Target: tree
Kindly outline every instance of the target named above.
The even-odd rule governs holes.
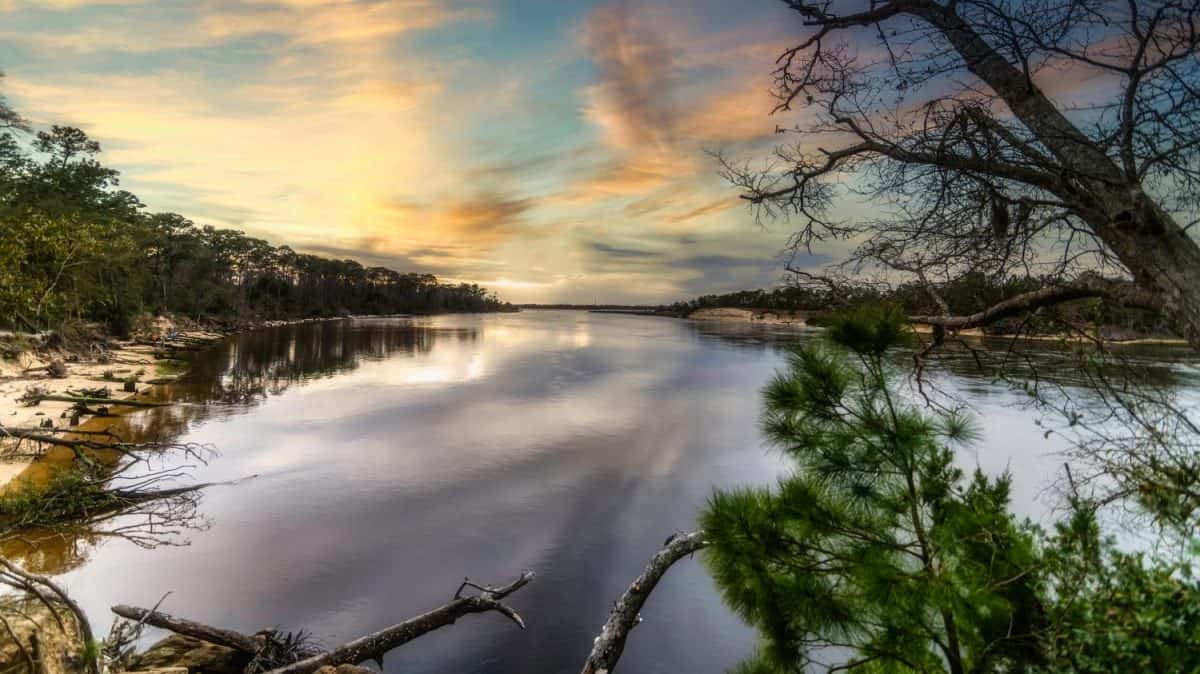
[[[774,487],[716,491],[701,519],[708,565],[726,602],[760,634],[760,650],[737,671],[747,674],[822,670],[880,672],[1092,672],[1135,671],[1190,672],[1199,669],[1200,585],[1188,564],[1121,551],[1102,537],[1094,504],[1072,494],[1067,517],[1048,534],[1009,513],[1009,478],[967,477],[954,465],[952,446],[973,439],[970,421],[955,414],[930,411],[909,401],[888,368],[888,350],[904,341],[905,315],[894,310],[862,310],[838,317],[829,328],[833,346],[800,347],[765,390],[764,435],[795,464],[795,471]]]
[[[1018,303],[1018,311],[1092,295],[1111,296],[1112,286],[1071,287],[1080,271],[1098,268],[1130,279],[1157,298],[1179,334],[1200,349],[1200,248],[1193,233],[1200,201],[1200,4],[1192,0],[879,0],[868,3],[786,0],[810,33],[780,56],[776,78],[777,114],[802,109],[809,120],[792,128],[798,141],[776,151],[777,168],[758,170],[725,160],[726,173],[763,216],[795,212],[804,222],[793,243],[800,248],[830,236],[861,239],[851,264],[871,263],[926,279],[948,280],[969,271],[1049,277],[1042,294]],[[840,222],[831,216],[841,175],[857,173],[863,191],[890,207],[883,217]]]
[[[1008,478],[990,479],[977,472],[969,482],[953,464],[952,446],[974,437],[969,421],[954,414],[929,414],[906,402],[894,388],[885,352],[904,338],[903,317],[893,311],[880,321],[863,313],[840,321],[830,331],[847,356],[828,348],[798,347],[787,366],[765,389],[764,435],[797,464],[795,472],[773,489],[755,488],[716,492],[701,520],[709,544],[707,560],[726,602],[760,633],[763,647],[745,672],[804,671],[811,664],[839,664],[847,670],[870,665],[876,671],[995,671],[1037,664],[1045,613],[1039,596],[1037,556],[1033,536],[1007,513]]]

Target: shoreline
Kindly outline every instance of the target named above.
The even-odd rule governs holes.
[[[44,457],[27,455],[7,455],[12,445],[3,439],[3,428],[38,429],[44,422],[56,429],[77,428],[82,431],[103,431],[121,417],[139,408],[121,406],[121,401],[149,397],[157,386],[170,385],[186,374],[179,354],[204,350],[226,338],[263,329],[310,323],[377,318],[410,318],[413,314],[339,316],[250,322],[236,328],[200,328],[174,331],[156,338],[107,339],[89,346],[104,345],[94,356],[59,348],[23,351],[15,359],[0,359],[0,494]],[[66,395],[86,389],[106,389],[105,397],[111,400],[112,416],[83,416],[72,426],[71,402],[44,400],[32,406],[21,403],[21,397],[34,387],[43,388],[48,395]],[[52,366],[61,368],[55,377],[50,370]],[[130,380],[134,391],[124,390]],[[28,441],[22,449],[38,444]]]
[[[685,317],[684,320],[704,321],[724,323],[745,323],[786,327],[801,329],[815,329],[820,327],[808,324],[811,312],[799,311],[784,311],[769,309],[748,309],[728,307],[700,309]],[[1185,339],[1170,337],[1138,337],[1130,339],[1104,339],[1105,344],[1115,346],[1155,345],[1160,346],[1189,346]],[[1051,334],[1021,335],[1020,341],[1039,342],[1083,342],[1085,338],[1075,335]],[[978,327],[953,331],[959,337],[981,340],[1011,340],[1014,336],[1002,334],[988,334]],[[915,333],[924,335],[933,333],[932,325],[914,323],[910,326]]]

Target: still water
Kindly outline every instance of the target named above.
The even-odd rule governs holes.
[[[390,653],[384,669],[396,672],[577,672],[612,603],[672,531],[689,528],[714,487],[770,482],[787,468],[762,442],[757,430],[758,390],[780,365],[788,343],[814,334],[696,323],[663,318],[528,310],[518,314],[351,320],[277,328],[237,336],[196,357],[190,377],[159,395],[189,404],[131,414],[127,431],[213,445],[220,453],[191,471],[194,481],[241,481],[207,489],[198,508],[208,526],[175,536],[188,545],[145,549],[121,539],[83,538],[40,562],[46,572],[55,572],[103,630],[113,603],[151,606],[169,589],[164,611],[251,633],[266,627],[311,630],[328,647],[445,603],[464,576],[499,585],[532,568],[536,579],[510,599],[529,625],[524,632],[496,614],[472,616]],[[627,672],[720,672],[750,653],[753,635],[723,607],[698,560],[683,560],[668,574],[649,602],[621,663]],[[983,423],[985,441],[959,457],[964,467],[1015,475],[1014,510],[1043,519],[1054,505],[1048,486],[1063,458],[1020,405],[1022,396],[971,371],[966,365],[933,375],[972,404]]]

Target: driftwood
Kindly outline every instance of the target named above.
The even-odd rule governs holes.
[[[608,674],[613,671],[621,656],[629,633],[641,620],[640,613],[642,607],[661,578],[676,561],[699,550],[707,545],[701,530],[686,534],[678,534],[668,539],[664,547],[655,554],[649,563],[613,607],[608,620],[593,643],[593,648],[582,670],[582,674]]]
[[[534,575],[528,570],[516,580],[501,587],[481,586],[464,579],[450,602],[438,608],[377,632],[363,636],[338,647],[272,670],[267,674],[313,674],[322,668],[357,664],[371,660],[381,664],[386,653],[423,635],[448,625],[469,614],[495,611],[511,619],[521,628],[525,627],[524,621],[514,610],[500,601],[528,583]],[[641,620],[640,611],[660,580],[674,563],[708,545],[702,531],[672,535],[651,559],[649,563],[615,604],[582,669],[582,674],[611,674],[618,663],[630,632]],[[178,618],[156,611],[127,606],[115,606],[111,609],[119,616],[219,645],[253,656],[263,647],[263,641],[255,637]],[[476,595],[462,596],[467,587],[479,591]]]
[[[252,655],[258,650],[260,642],[252,637],[235,631],[212,627],[192,621],[175,617],[158,611],[123,605],[118,605],[111,608],[112,612],[121,617],[170,631]]]
[[[524,621],[515,611],[500,601],[528,583],[534,575],[532,571],[525,571],[517,580],[498,588],[487,586],[482,587],[464,580],[451,602],[436,609],[375,633],[367,635],[322,654],[273,671],[271,674],[310,674],[324,666],[353,665],[369,660],[375,660],[380,663],[387,652],[431,631],[453,623],[458,619],[468,614],[495,611],[505,615],[524,630]],[[462,592],[467,586],[480,590],[478,595],[462,597]]]
[[[501,613],[524,629],[524,623],[521,617],[501,600],[527,584],[533,577],[533,571],[526,571],[518,579],[502,587],[480,586],[465,579],[450,602],[438,608],[382,630],[351,641],[330,651],[317,654],[272,671],[272,674],[309,674],[327,666],[354,665],[369,660],[382,661],[386,653],[429,632],[451,624],[465,615],[493,611]],[[232,649],[254,657],[265,643],[257,638],[230,630],[213,627],[152,610],[118,604],[110,609],[118,616]],[[477,589],[479,594],[463,597],[463,592],[467,587]]]
[[[59,395],[31,395],[24,399],[31,406],[44,401],[67,402],[85,404],[92,404],[108,406],[121,406],[145,408],[149,408],[169,406],[171,403],[160,402],[140,401],[125,399]]]

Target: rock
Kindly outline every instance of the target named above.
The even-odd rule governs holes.
[[[178,634],[172,634],[153,645],[145,652],[135,655],[130,661],[128,669],[131,671],[173,669],[183,668],[190,674],[240,674],[248,661],[248,657],[234,650]]]
[[[53,378],[65,378],[67,375],[67,368],[65,363],[61,360],[54,360],[49,365],[47,369],[49,376]]]

